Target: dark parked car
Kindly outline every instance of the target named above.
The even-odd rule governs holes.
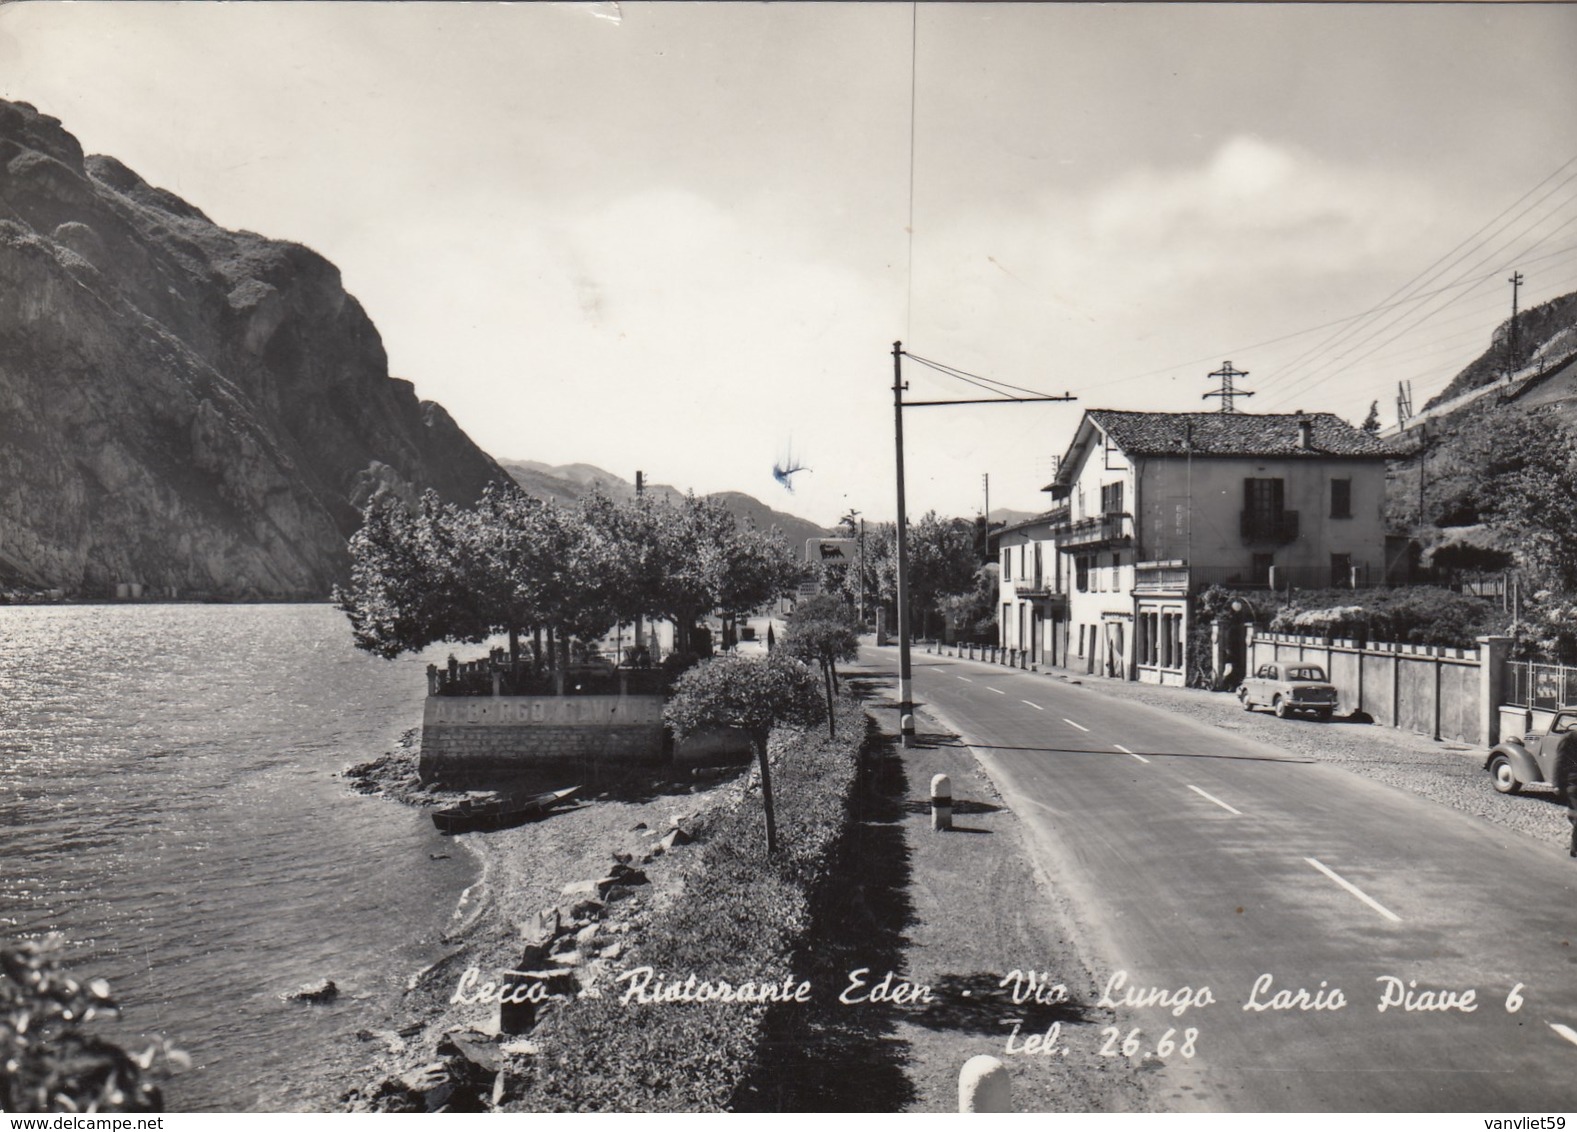
[[[1293,712],[1308,712],[1325,721],[1331,718],[1338,700],[1337,690],[1328,682],[1323,667],[1300,663],[1279,664],[1272,663],[1260,666],[1252,676],[1245,679],[1237,692],[1245,710],[1261,705],[1272,707],[1278,717],[1284,718]]]
[[[1485,764],[1496,790],[1502,793],[1515,793],[1528,783],[1542,783],[1554,786],[1561,801],[1571,803],[1570,791],[1577,778],[1577,721],[1577,705],[1560,708],[1543,731],[1531,731],[1522,736],[1505,738],[1490,751]]]

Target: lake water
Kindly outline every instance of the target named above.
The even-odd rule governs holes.
[[[74,972],[107,978],[125,1013],[109,1034],[166,1036],[195,1062],[165,1088],[170,1110],[332,1109],[346,1078],[370,1061],[374,1049],[353,1036],[358,1029],[383,1025],[411,973],[441,954],[440,939],[461,891],[474,879],[474,863],[416,810],[350,792],[338,771],[389,750],[405,730],[419,725],[429,655],[388,662],[354,650],[344,616],[327,606],[137,605],[0,607],[0,942],[63,932]],[[336,1004],[314,1007],[281,999],[281,994],[327,976],[342,989]]]

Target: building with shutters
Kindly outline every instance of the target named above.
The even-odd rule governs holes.
[[[1362,586],[1385,580],[1387,543],[1383,514],[1388,446],[1332,414],[1162,413],[1092,410],[1085,412],[1053,482],[1046,486],[1054,506],[1039,517],[999,531],[1002,646],[1027,650],[1035,663],[1156,683],[1185,684],[1191,595],[1213,584],[1234,588]]]

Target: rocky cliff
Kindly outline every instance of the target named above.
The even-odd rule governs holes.
[[[86,156],[60,123],[24,103],[0,103],[0,586],[56,587],[85,596],[113,594],[118,583],[139,583],[153,591],[224,596],[323,596],[346,567],[345,543],[367,498],[378,489],[410,495],[431,486],[447,499],[470,503],[488,480],[507,478],[437,404],[418,401],[411,383],[390,377],[380,336],[331,263],[306,247],[217,227],[194,206],[145,182],[113,157]]]

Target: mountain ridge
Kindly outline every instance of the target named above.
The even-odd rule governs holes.
[[[498,462],[527,493],[562,504],[572,504],[598,487],[615,499],[632,499],[636,494],[634,484],[595,465],[580,463],[554,466],[540,461],[500,458]],[[831,529],[790,513],[779,511],[743,492],[725,491],[707,494],[720,502],[739,520],[750,523],[760,529],[778,528],[799,554],[806,540],[827,535]],[[645,483],[643,489],[648,495],[670,501],[680,500],[686,493],[670,485]]]
[[[388,490],[410,499],[427,487],[456,502],[471,503],[486,483],[506,476],[436,402],[418,400],[413,383],[391,376],[379,332],[328,260],[303,245],[220,228],[195,206],[141,178],[114,157],[89,156],[60,122],[27,103],[0,101],[0,494],[0,584],[105,597],[127,582],[159,594],[237,597],[323,597],[348,568],[346,541],[371,495]]]

